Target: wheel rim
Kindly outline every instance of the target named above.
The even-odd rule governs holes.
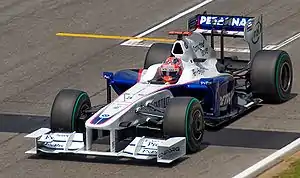
[[[284,64],[283,62],[283,66],[282,64],[280,75],[281,73],[280,80],[280,88],[285,92],[290,88],[291,82],[291,70],[289,65],[286,61]]]
[[[89,103],[84,103],[81,107],[80,109],[78,118],[77,123],[77,128],[78,132],[84,132],[85,130],[85,123],[86,119],[88,116],[85,112],[86,110],[90,108],[91,107],[87,104]]]
[[[202,130],[203,124],[201,121],[202,116],[200,111],[198,110],[194,112],[192,116],[193,121],[192,124],[192,134],[194,138],[198,141],[199,140],[201,140],[203,132],[202,134]]]

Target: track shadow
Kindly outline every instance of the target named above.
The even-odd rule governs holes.
[[[41,127],[45,127],[49,128],[50,126],[49,117],[43,116],[26,115],[12,114],[0,114],[0,132],[4,132],[23,133],[29,133]]]
[[[300,137],[300,133],[288,132],[270,131],[250,130],[227,128],[223,128],[215,131],[208,131],[204,134],[203,147],[204,150],[207,146],[215,145],[216,146],[242,147],[248,148],[269,149],[279,149],[296,139]],[[44,116],[18,115],[4,114],[0,114],[0,132],[25,133],[29,133],[41,127],[49,127],[49,118]],[[108,139],[105,140],[100,144],[108,144]]]
[[[265,149],[275,149],[277,150],[283,147],[300,137],[300,133],[289,132],[269,131],[251,130],[235,129],[229,128],[225,128],[216,132],[206,132],[205,134],[203,143],[210,145],[224,146],[235,147],[252,148]]]
[[[202,149],[196,153],[196,154],[206,149],[211,146],[238,147],[248,148],[269,149],[273,149],[277,150],[283,147],[291,142],[296,139],[300,137],[300,133],[270,131],[248,130],[227,128],[223,128],[213,132],[208,131],[205,133],[203,142]],[[44,154],[41,156],[30,156],[29,159],[44,159],[61,160],[87,162],[97,163],[118,164],[124,164],[140,166],[146,166],[161,167],[170,168],[179,164],[187,159],[192,154],[189,154],[179,160],[175,161],[171,164],[158,164],[156,160],[146,161],[141,160],[105,157],[89,157],[77,155],[53,155],[49,156]],[[0,114],[0,135],[2,131],[3,132],[24,133],[29,133],[41,127],[49,127],[49,118],[44,116],[16,115]],[[108,139],[105,140],[107,141],[103,140],[102,144],[108,143]]]

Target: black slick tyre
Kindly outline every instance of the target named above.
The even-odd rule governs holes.
[[[175,97],[170,100],[165,112],[164,116],[163,127],[164,135],[170,137],[185,137],[186,139],[187,153],[192,153],[197,152],[200,148],[203,139],[203,135],[205,130],[205,125],[203,115],[203,110],[200,103],[196,98],[188,97]]]
[[[290,98],[293,80],[293,70],[291,60],[289,55],[287,52],[280,50],[262,50],[257,52],[253,60],[251,67],[250,79],[251,83],[251,87],[254,97],[258,97],[262,99],[267,103],[281,103],[286,101]]]
[[[146,55],[144,63],[144,69],[148,69],[151,65],[161,63],[171,55],[172,44],[158,43],[154,43],[149,49],[146,54]]]
[[[84,110],[91,108],[91,103],[89,97],[87,93],[79,90],[69,89],[63,89],[56,96],[52,106],[51,113],[50,123],[51,129],[54,132],[71,132],[75,131],[77,132],[84,133],[85,131],[85,122],[88,117],[84,112]]]

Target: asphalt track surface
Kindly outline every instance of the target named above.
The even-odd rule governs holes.
[[[300,40],[296,40],[283,48],[289,52],[292,58],[294,67],[294,76],[293,97],[290,101],[280,105],[265,105],[252,112],[217,132],[206,132],[202,150],[196,154],[191,155],[169,166],[158,165],[154,162],[144,162],[132,160],[119,160],[108,158],[87,159],[75,157],[36,158],[24,154],[31,146],[31,141],[22,137],[27,133],[42,126],[48,126],[48,116],[52,102],[57,92],[63,88],[78,88],[88,92],[94,103],[105,103],[105,83],[101,76],[101,72],[142,66],[147,48],[137,47],[120,46],[121,41],[116,40],[63,38],[55,36],[56,32],[96,33],[133,36],[187,8],[199,3],[201,1],[175,0],[163,1],[155,0],[123,1],[85,0],[41,0],[37,1],[21,0],[2,0],[0,4],[0,113],[0,178],[15,177],[112,177],[183,177],[224,178],[233,176],[297,138],[300,134],[300,113],[299,109],[300,99],[297,94],[300,90],[300,79],[298,73],[300,69],[300,63],[298,59]],[[299,32],[300,4],[299,0],[255,0],[251,1],[231,0],[216,0],[197,11],[181,18],[148,36],[166,37],[168,30],[176,30],[185,29],[187,17],[205,10],[214,13],[241,15],[256,15],[263,12],[264,18],[264,38],[265,44],[275,44]],[[228,45],[233,46],[241,43],[230,41]]]

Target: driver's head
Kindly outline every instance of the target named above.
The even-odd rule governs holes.
[[[177,82],[181,75],[183,70],[183,67],[181,59],[174,57],[168,57],[165,62],[161,65],[160,70],[160,74],[165,83],[166,82],[167,82],[171,84]]]

